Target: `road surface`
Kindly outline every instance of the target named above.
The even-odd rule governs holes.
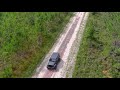
[[[83,21],[85,17],[87,12],[76,12],[74,16],[73,16],[68,24],[65,29],[65,30],[60,36],[56,42],[53,46],[53,47],[50,51],[46,56],[40,66],[38,66],[38,68],[36,70],[35,75],[34,73],[33,78],[66,78],[66,69],[65,69],[68,64],[68,58],[71,50],[72,44],[73,46],[75,39],[76,41],[78,31],[80,30],[80,26],[81,26]],[[48,63],[48,61],[53,52],[59,52],[60,54],[61,60],[59,64],[58,65],[57,70],[48,70],[46,67]]]

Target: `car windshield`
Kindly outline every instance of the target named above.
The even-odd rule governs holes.
[[[57,61],[55,60],[57,59],[52,59],[53,62]]]
[[[55,62],[57,60],[55,59],[50,59],[50,61]]]

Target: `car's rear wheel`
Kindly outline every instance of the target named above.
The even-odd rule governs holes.
[[[57,68],[57,64],[55,67],[55,71]]]

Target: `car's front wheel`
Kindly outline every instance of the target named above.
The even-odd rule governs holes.
[[[59,61],[60,63],[60,59],[59,57]]]

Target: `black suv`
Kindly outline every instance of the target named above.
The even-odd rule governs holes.
[[[58,64],[60,60],[60,56],[59,53],[55,52],[54,52],[49,60],[47,67],[49,69],[56,69],[57,68],[57,64]]]

